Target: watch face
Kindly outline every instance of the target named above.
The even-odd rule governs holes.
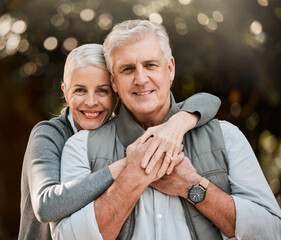
[[[196,185],[192,187],[189,191],[189,196],[188,196],[191,201],[195,203],[198,203],[205,199],[205,193],[206,191],[202,186]]]

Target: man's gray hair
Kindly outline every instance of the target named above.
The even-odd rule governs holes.
[[[147,20],[128,20],[114,26],[112,30],[106,38],[103,45],[104,50],[104,54],[107,66],[108,71],[113,74],[113,67],[112,56],[115,50],[127,44],[132,42],[136,42],[144,39],[147,35],[151,33],[155,35],[159,41],[160,47],[163,52],[168,63],[172,57],[172,53],[171,48],[169,43],[169,39],[168,35],[164,26],[156,23],[151,22]]]
[[[106,67],[103,51],[103,46],[99,44],[84,44],[72,50],[67,57],[64,68],[64,72],[63,81],[67,88],[71,80],[72,75],[75,70],[81,67],[86,67],[90,65],[93,65],[101,68],[107,70]]]

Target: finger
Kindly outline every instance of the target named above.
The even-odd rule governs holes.
[[[140,138],[140,142],[142,143],[146,142],[149,138],[154,136],[154,133],[152,128],[148,128]]]
[[[173,151],[171,148],[166,152],[164,160],[160,169],[158,172],[157,176],[160,177],[161,177],[166,173],[168,168],[171,163],[172,161],[173,163]]]
[[[184,159],[185,157],[184,152],[180,152],[176,157],[174,161],[175,166],[176,166],[181,163]]]
[[[134,149],[140,144],[140,138],[137,138],[134,142],[130,144],[127,148]]]
[[[169,166],[167,170],[167,175],[170,175],[172,172],[175,166],[175,161],[171,161]]]
[[[141,163],[142,168],[147,168],[147,165],[151,159],[157,149],[159,145],[159,142],[154,139],[149,140],[149,144],[148,148],[145,153]]]
[[[159,144],[161,145],[156,147],[158,147],[148,163],[145,171],[148,175],[151,172],[155,165],[161,158],[165,152],[165,148],[166,149],[164,144],[163,143],[156,140],[157,144]]]
[[[172,172],[175,166],[176,166],[183,161],[183,160],[185,156],[183,152],[181,152],[174,158],[173,162],[172,160],[167,170],[167,174],[170,175]]]
[[[169,166],[172,161],[171,162],[171,158],[166,155],[164,158],[164,160],[157,174],[157,177],[160,178],[166,173]]]

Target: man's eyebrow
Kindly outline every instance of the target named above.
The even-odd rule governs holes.
[[[155,59],[151,59],[149,60],[145,60],[144,62],[145,64],[153,62],[159,63],[160,61]]]
[[[119,66],[119,70],[120,69],[131,67],[134,67],[134,64],[129,64],[131,63],[127,64],[123,64]]]
[[[127,68],[133,68],[136,66],[134,64],[130,63],[126,64],[122,64],[119,66],[118,67],[119,71]]]

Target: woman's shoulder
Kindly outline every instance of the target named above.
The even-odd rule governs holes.
[[[37,123],[33,128],[31,132],[31,135],[36,135],[41,134],[48,135],[54,137],[57,135],[63,136],[65,135],[69,137],[71,135],[72,135],[70,127],[67,123],[64,115],[60,115],[60,116],[52,118],[49,120],[44,120]]]

